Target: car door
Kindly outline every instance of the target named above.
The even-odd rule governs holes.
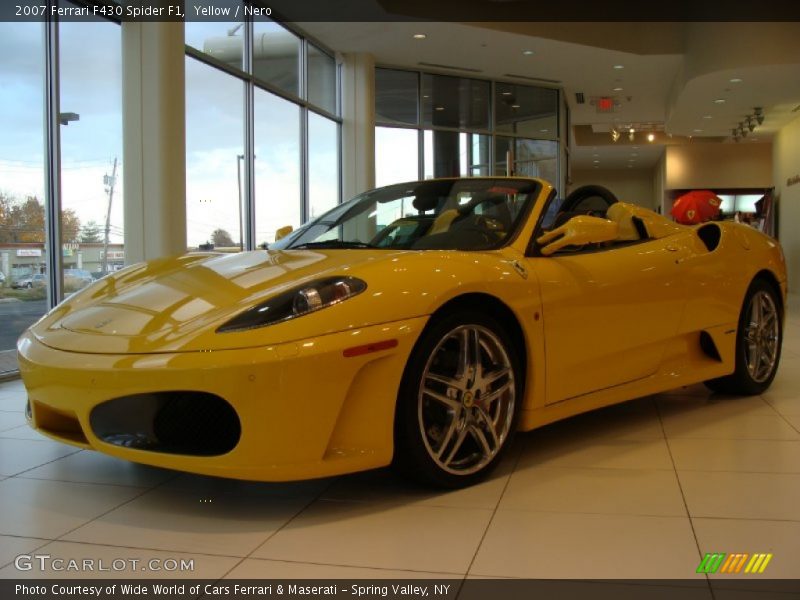
[[[644,378],[656,372],[668,340],[675,335],[686,303],[686,288],[681,277],[681,264],[690,252],[689,238],[682,234],[599,249],[558,253],[548,257],[540,256],[527,259],[537,273],[541,288],[546,354],[546,400],[548,404]]]

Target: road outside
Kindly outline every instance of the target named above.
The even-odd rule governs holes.
[[[13,349],[20,334],[42,316],[47,311],[47,303],[45,299],[24,301],[10,298],[2,298],[0,302],[0,351]]]

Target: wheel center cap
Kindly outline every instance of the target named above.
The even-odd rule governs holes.
[[[473,393],[468,391],[463,394],[462,401],[463,405],[467,408],[471,408],[474,404],[475,399]]]

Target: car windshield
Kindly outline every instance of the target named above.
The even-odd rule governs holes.
[[[538,194],[541,185],[533,180],[515,179],[467,178],[434,180],[394,185],[366,192],[309,222],[288,236],[268,247],[275,249],[334,248],[484,250],[501,246],[509,240]]]

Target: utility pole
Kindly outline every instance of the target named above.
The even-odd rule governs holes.
[[[116,179],[117,161],[117,157],[115,157],[111,176],[108,175],[104,175],[104,181],[105,189],[108,195],[108,200],[107,215],[105,224],[104,245],[102,267],[102,274],[105,275],[108,271],[108,252],[110,229],[110,222],[112,203],[114,190]]]

